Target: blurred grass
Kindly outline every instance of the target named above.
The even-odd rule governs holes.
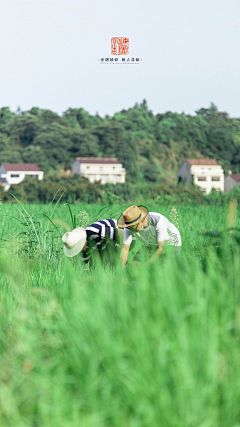
[[[228,236],[223,240],[221,255],[209,244],[206,237],[199,234],[199,230],[225,230],[227,211],[222,208],[203,207],[197,208],[178,207],[180,228],[183,239],[184,255],[179,259],[147,269],[145,265],[124,273],[118,263],[114,269],[98,267],[90,272],[83,271],[79,258],[71,259],[61,256],[60,243],[56,243],[59,254],[58,258],[51,257],[51,250],[55,251],[55,242],[49,253],[48,240],[42,256],[36,259],[21,257],[11,240],[6,243],[9,233],[14,236],[27,227],[18,221],[22,214],[13,207],[1,205],[2,249],[11,243],[10,247],[1,250],[0,269],[0,425],[15,427],[110,427],[114,426],[145,427],[165,426],[176,427],[236,427],[240,422],[240,254],[238,246],[231,242],[231,250]],[[59,204],[52,217],[71,225],[67,207]],[[80,205],[71,207],[75,215],[80,210],[87,210],[92,221],[101,207]],[[49,216],[48,206],[25,206],[27,212],[40,218],[39,210]],[[198,255],[205,244],[206,265],[203,269]],[[151,210],[155,210],[169,216],[170,208],[149,206]],[[235,216],[235,225],[239,226],[239,215]],[[46,230],[47,222],[37,231]]]

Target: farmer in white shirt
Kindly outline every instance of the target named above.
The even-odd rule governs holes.
[[[117,224],[120,229],[124,229],[123,249],[121,255],[124,267],[127,262],[130,245],[136,238],[142,241],[149,251],[149,255],[151,255],[147,264],[151,264],[164,254],[167,246],[172,248],[177,256],[180,252],[182,243],[181,242],[181,237],[179,231],[174,224],[173,224],[164,216],[155,212],[149,212],[147,208],[143,206],[137,206],[133,205],[126,209],[119,218]]]

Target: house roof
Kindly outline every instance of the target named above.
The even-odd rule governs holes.
[[[188,163],[191,165],[200,165],[205,166],[205,165],[209,166],[212,165],[212,166],[214,165],[219,166],[219,165],[216,160],[217,159],[187,159]]]
[[[107,157],[103,158],[85,157],[78,157],[77,160],[81,163],[99,164],[121,164],[117,158],[113,158]]]
[[[240,182],[240,175],[238,174],[230,174],[232,175],[228,175],[238,182]]]
[[[2,165],[5,169],[6,171],[10,171],[29,172],[40,172],[41,170],[37,164],[33,163],[11,163],[13,164],[6,163],[2,163]]]

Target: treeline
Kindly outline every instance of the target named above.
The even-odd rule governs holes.
[[[76,175],[73,177],[67,177],[67,175],[50,173],[44,180],[40,181],[34,178],[27,178],[18,185],[12,185],[9,191],[6,193],[0,185],[0,197],[3,202],[46,203],[52,202],[55,203],[59,201],[67,203],[99,203],[107,205],[130,203],[139,203],[144,204],[148,201],[154,202],[160,206],[167,205],[194,205],[203,204],[224,205],[228,204],[230,199],[235,198],[240,205],[240,186],[235,186],[230,193],[223,193],[212,190],[209,196],[204,196],[202,192],[195,188],[184,187],[180,188],[166,186],[156,183],[143,183],[107,184],[103,185],[99,182],[91,183],[85,178]]]
[[[219,112],[215,105],[211,104],[209,108],[201,108],[196,111],[196,115],[188,115],[169,112],[154,115],[148,107],[146,99],[141,104],[137,104],[133,107],[103,118],[98,115],[91,115],[82,108],[70,108],[61,116],[49,110],[45,110],[35,107],[28,111],[14,113],[7,107],[0,108],[0,162],[18,163],[23,162],[38,163],[45,173],[45,179],[48,172],[62,169],[66,170],[70,168],[73,161],[79,156],[83,157],[87,156],[102,157],[109,156],[118,157],[127,171],[127,183],[153,183],[165,185],[173,185],[177,183],[177,171],[183,160],[188,157],[203,158],[216,158],[225,170],[231,169],[233,173],[240,173],[240,118],[230,118],[226,112]]]

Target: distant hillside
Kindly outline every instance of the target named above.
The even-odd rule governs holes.
[[[0,162],[16,163],[24,162],[37,163],[45,172],[62,168],[68,169],[77,156],[111,156],[118,157],[123,164],[127,171],[127,179],[132,182],[136,180],[141,181],[175,184],[177,180],[177,169],[184,159],[188,157],[195,158],[207,157],[216,158],[226,171],[230,169],[235,173],[240,173],[240,119],[230,118],[226,112],[219,112],[213,103],[210,107],[197,110],[194,116],[169,112],[155,115],[149,109],[145,99],[141,104],[137,104],[132,108],[118,112],[113,117],[107,116],[103,118],[97,115],[92,116],[82,108],[70,108],[60,116],[49,110],[43,110],[35,107],[28,111],[14,113],[7,107],[0,108]]]

